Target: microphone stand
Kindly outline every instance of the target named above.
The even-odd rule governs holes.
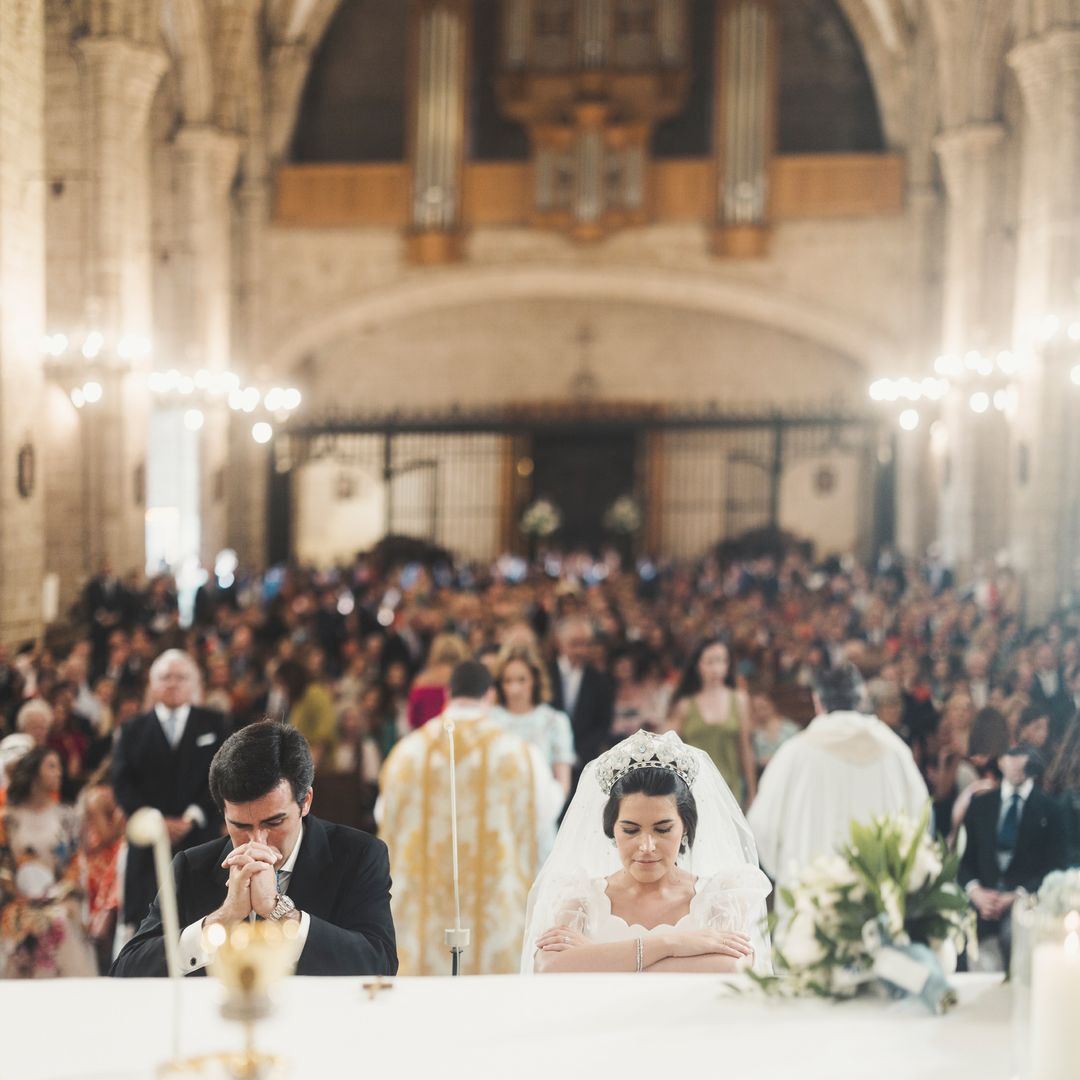
[[[137,846],[152,846],[162,924],[167,973],[173,986],[172,1060],[179,1059],[179,995],[182,976],[179,953],[180,933],[175,885],[171,868],[171,846],[163,815],[156,808],[144,807],[133,813],[127,827],[127,839]]]
[[[449,748],[451,820],[452,871],[455,912],[455,927],[445,930],[445,943],[451,952],[451,974],[454,978],[460,975],[461,954],[470,944],[471,931],[467,928],[463,928],[461,924],[458,848],[458,822],[456,792],[456,770],[454,734],[455,728],[454,719],[444,712],[443,725],[448,736]]]

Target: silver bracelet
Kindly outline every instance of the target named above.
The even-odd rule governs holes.
[[[644,961],[644,943],[643,938],[639,936],[635,939],[636,943],[636,964],[635,973],[642,973],[644,969],[643,963]]]

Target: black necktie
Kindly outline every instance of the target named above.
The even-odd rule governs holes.
[[[999,851],[1003,854],[1013,853],[1016,845],[1022,798],[1018,793],[1014,793],[1011,797],[1009,805],[999,828],[998,837],[998,843]]]

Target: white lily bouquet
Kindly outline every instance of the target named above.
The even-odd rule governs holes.
[[[851,998],[863,987],[880,981],[892,994],[918,996],[933,1012],[944,1012],[956,999],[945,978],[945,969],[953,970],[958,951],[976,949],[975,916],[957,882],[958,855],[927,833],[929,805],[918,822],[905,815],[877,818],[866,824],[852,821],[849,842],[836,854],[818,859],[806,869],[793,889],[780,890],[787,912],[771,918],[777,975],[756,980],[769,992],[784,994],[810,994],[833,998]]]
[[[561,514],[557,506],[549,500],[544,498],[539,498],[529,505],[523,513],[520,521],[522,531],[529,536],[547,537],[554,533],[561,524]]]

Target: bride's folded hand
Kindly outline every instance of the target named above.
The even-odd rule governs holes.
[[[694,956],[711,954],[729,956],[737,959],[752,958],[753,952],[750,938],[745,934],[735,931],[700,930],[675,933],[669,936],[673,956]]]
[[[561,952],[590,943],[588,938],[573,929],[561,926],[548,929],[536,940],[537,948],[544,951]]]

